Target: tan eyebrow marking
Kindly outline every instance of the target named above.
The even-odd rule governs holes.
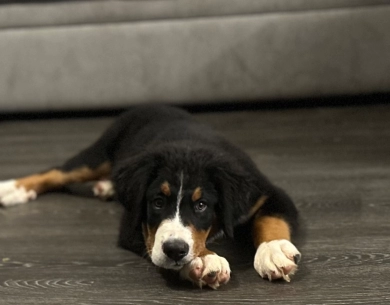
[[[253,241],[255,246],[257,247],[263,242],[268,242],[273,240],[282,239],[290,240],[290,229],[288,223],[284,220],[280,218],[272,216],[261,216],[254,220],[253,227]]]
[[[194,202],[198,200],[202,197],[202,191],[200,187],[197,187],[194,191],[192,195],[192,201]]]
[[[171,192],[169,183],[166,181],[163,183],[162,183],[160,188],[162,193],[168,197],[171,195]]]

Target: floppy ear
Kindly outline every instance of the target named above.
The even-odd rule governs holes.
[[[226,235],[232,239],[234,236],[234,228],[238,225],[245,223],[253,214],[255,208],[258,210],[257,206],[259,198],[266,194],[268,182],[258,171],[255,165],[253,163],[253,168],[245,168],[237,164],[238,162],[226,161],[224,162],[220,162],[214,169],[212,174],[219,194],[219,203],[223,216],[223,228]]]
[[[145,194],[148,186],[151,182],[155,165],[155,160],[152,154],[145,153],[126,160],[122,162],[118,166],[113,172],[113,179],[116,190],[117,197],[119,201],[125,208],[120,227],[119,241],[119,245],[140,254],[145,250],[145,244],[143,240],[142,229],[142,225],[146,212]]]

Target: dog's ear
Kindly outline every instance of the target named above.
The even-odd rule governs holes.
[[[142,223],[146,214],[145,194],[148,186],[153,178],[153,172],[155,168],[155,159],[152,154],[144,153],[121,162],[113,172],[113,179],[118,200],[123,205],[125,209],[120,228],[119,244],[123,247],[139,253],[140,249],[144,250],[145,246],[142,236]]]
[[[258,171],[253,163],[253,168],[245,168],[241,166],[236,162],[224,161],[215,166],[211,174],[213,176],[219,197],[219,204],[223,217],[223,230],[228,237],[233,238],[234,234],[234,228],[238,225],[245,223],[253,214],[255,209],[257,209],[258,201],[266,192],[268,181]]]

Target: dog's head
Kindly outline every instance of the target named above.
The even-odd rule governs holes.
[[[227,155],[201,148],[197,149],[185,147],[169,147],[147,152],[124,161],[113,174],[119,201],[124,205],[131,219],[122,230],[126,230],[127,239],[133,239],[136,231],[142,228],[145,245],[153,263],[158,266],[168,269],[179,269],[204,251],[206,240],[222,230],[227,235],[232,237],[234,226],[249,214],[251,209],[260,195],[256,179],[256,170],[250,172]]]

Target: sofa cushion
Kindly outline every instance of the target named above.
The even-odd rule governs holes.
[[[288,12],[295,11],[307,11],[374,6],[384,4],[389,4],[389,0],[206,0],[127,0],[123,1],[111,0],[95,0],[87,1],[2,1],[0,7],[0,28],[31,27],[36,27],[60,25],[106,23],[151,20],[210,17]]]
[[[390,91],[390,30],[390,5],[376,5],[384,2],[375,0],[354,1],[340,0],[334,1],[222,0],[192,1],[182,0],[138,1],[83,1],[81,5],[139,5],[140,10],[132,16],[146,16],[148,11],[150,19],[141,21],[115,19],[97,19],[98,14],[89,14],[90,20],[83,15],[89,10],[73,10],[74,14],[65,13],[66,9],[43,14],[44,8],[76,7],[80,2],[63,2],[11,3],[0,6],[0,11],[19,7],[26,19],[7,16],[10,23],[0,30],[0,111],[62,110],[125,107],[135,103],[154,102],[180,103],[241,102],[347,94],[386,92]],[[206,17],[206,6],[215,3],[214,16]],[[152,3],[162,5],[154,12],[160,20],[151,19]],[[249,3],[253,4],[252,12],[259,8],[258,13],[250,13]],[[162,12],[169,12],[171,17],[161,17]],[[283,9],[275,10],[278,5],[286,4]],[[130,18],[130,9],[122,17]],[[194,18],[185,18],[184,10]],[[165,3],[171,10],[164,10]],[[234,5],[242,10],[233,10]]]

